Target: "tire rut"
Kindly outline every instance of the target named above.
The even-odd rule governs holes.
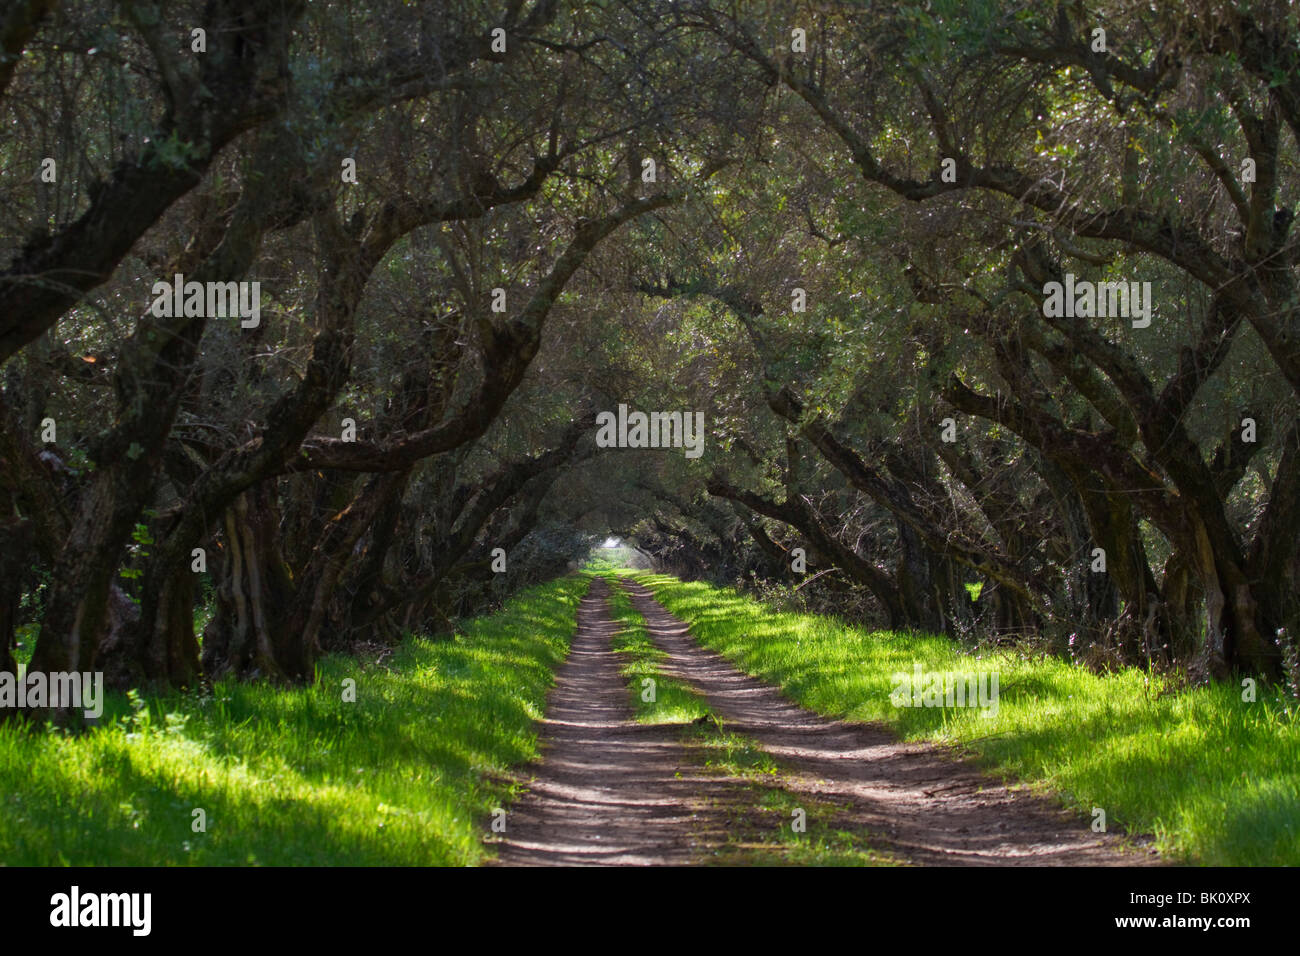
[[[680,724],[640,724],[633,719],[626,679],[619,674],[620,661],[610,642],[618,627],[607,608],[608,584],[597,577],[578,608],[576,633],[549,700],[541,737],[542,760],[527,791],[507,812],[505,833],[492,841],[500,848],[494,865],[513,866],[566,865],[682,865],[697,862],[727,842],[735,814],[743,810],[747,795],[742,781],[705,773],[696,748],[683,738]]]

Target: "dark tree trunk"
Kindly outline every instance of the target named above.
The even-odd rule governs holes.
[[[279,536],[279,509],[275,497],[275,482],[262,482],[240,495],[224,517],[223,558],[217,580],[215,614],[205,630],[202,660],[204,672],[213,679],[231,672],[243,677],[265,677],[275,679],[302,679],[311,675],[315,657],[299,644],[298,635],[287,634],[282,625],[283,614],[294,596],[294,581],[282,554]]]
[[[200,655],[198,641],[194,631],[193,618],[197,588],[197,573],[186,567],[173,574],[156,594],[147,594],[140,618],[140,626],[131,629],[105,673],[109,685],[121,689],[144,684],[160,688],[193,686],[200,674]]]
[[[932,575],[929,554],[920,537],[906,522],[898,521],[897,526],[899,541],[899,559],[895,577],[898,583],[901,604],[908,621],[913,627],[940,634],[944,626],[943,617],[939,609],[941,597]]]

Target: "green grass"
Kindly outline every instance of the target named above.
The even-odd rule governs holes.
[[[483,841],[491,811],[511,799],[510,769],[537,757],[535,725],[574,629],[576,605],[589,583],[585,576],[571,576],[525,592],[497,614],[469,622],[452,639],[435,642],[412,636],[380,663],[331,656],[320,663],[316,684],[298,689],[222,681],[210,697],[180,696],[143,701],[138,712],[120,695],[108,701],[103,725],[80,735],[0,725],[0,865],[134,865],[221,864],[302,865],[460,865],[478,863],[489,850]],[[205,810],[207,832],[193,832],[193,809]],[[356,702],[344,702],[342,689],[348,677],[356,681]]]
[[[1004,651],[967,656],[954,642],[940,637],[864,630],[825,616],[776,612],[731,590],[644,573],[636,575],[670,611],[688,623],[700,643],[725,655],[743,670],[781,688],[791,699],[821,714],[855,720],[888,722],[907,740],[935,740],[977,754],[985,766],[1004,775],[1054,792],[1091,819],[1092,807],[1105,809],[1109,827],[1155,834],[1158,847],[1176,860],[1218,865],[1300,865],[1300,726],[1277,690],[1260,687],[1257,703],[1242,702],[1240,686],[1222,685],[1162,694],[1145,672],[1133,669],[1102,677],[1065,661]],[[917,661],[930,671],[983,671],[999,673],[999,704],[996,716],[982,717],[979,708],[895,707],[890,700],[895,672],[910,672]]]

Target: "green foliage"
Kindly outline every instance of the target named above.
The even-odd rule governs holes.
[[[194,161],[203,155],[202,147],[192,142],[180,139],[178,131],[174,129],[167,138],[155,142],[149,158],[150,165],[175,170],[187,169]]]
[[[143,577],[144,572],[139,565],[140,561],[148,557],[150,553],[147,548],[155,543],[147,524],[138,522],[133,527],[131,536],[132,544],[128,546],[128,552],[135,565],[122,567],[118,570],[119,577],[129,582],[133,582]],[[138,605],[139,601],[138,597],[128,594],[131,600]]]

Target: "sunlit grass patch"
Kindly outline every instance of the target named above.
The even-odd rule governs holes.
[[[510,797],[509,769],[537,757],[535,725],[574,630],[576,607],[589,579],[574,575],[521,594],[497,614],[468,622],[448,641],[409,637],[380,665],[337,656],[322,660],[312,686],[293,688],[223,681],[210,696],[175,696],[141,701],[138,711],[121,695],[109,699],[103,725],[79,736],[0,725],[0,862],[11,865],[73,864],[464,865],[484,858],[484,819]],[[342,699],[345,679],[356,681],[355,703]],[[196,809],[202,810],[207,832],[196,832]]]

